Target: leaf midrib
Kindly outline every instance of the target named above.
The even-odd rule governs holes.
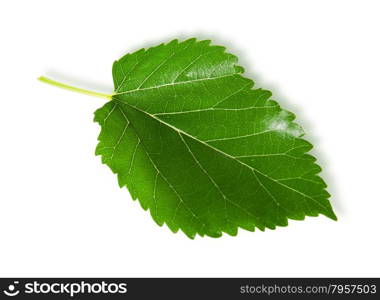
[[[145,152],[149,160],[158,174],[155,176],[160,175],[169,187],[175,194],[179,201],[172,218],[172,222],[174,220],[177,214],[178,209],[181,204],[188,210],[193,217],[194,217],[202,224],[202,228],[206,226],[206,224],[202,222],[198,215],[196,215],[194,211],[188,207],[186,203],[179,194],[174,187],[168,180],[164,174],[160,171],[148,152],[140,138],[138,133],[133,124],[127,117],[124,113],[122,109],[119,108],[123,115],[129,126],[129,123],[135,132],[138,139],[138,143],[142,145]],[[198,165],[201,169],[205,173],[221,194],[224,199],[241,210],[248,215],[257,219],[264,225],[263,220],[258,216],[252,213],[227,197],[220,188],[218,184],[214,180],[208,173],[196,158],[181,134],[181,131],[177,130],[177,132],[180,137],[190,153],[193,157]],[[232,223],[229,219],[227,209],[225,205],[226,220],[231,223]],[[154,197],[156,208],[156,215],[157,213],[157,205],[155,197]],[[156,177],[154,190],[155,190],[156,186]],[[288,210],[284,206],[283,209]],[[134,106],[128,105],[132,108]],[[185,133],[187,137],[189,135]],[[278,204],[276,200],[274,201]]]
[[[236,161],[242,165],[250,169],[251,170],[260,174],[279,185],[295,192],[311,200],[319,206],[328,211],[328,208],[323,205],[319,202],[310,196],[301,192],[301,191],[295,189],[287,185],[280,182],[271,176],[264,173],[249,165],[229,154],[224,152],[221,150],[210,145],[203,141],[198,139],[190,134],[156,117],[156,116],[142,110],[137,107],[126,102],[118,98],[113,95],[113,99],[122,104],[124,104],[138,111],[143,113],[164,125],[172,129],[178,133],[183,134],[196,141],[201,143],[206,146],[218,152],[227,157]]]

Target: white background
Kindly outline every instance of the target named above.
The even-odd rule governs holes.
[[[380,46],[380,1],[282,1],[177,1],[2,1],[0,5],[0,80],[1,84],[0,133],[0,276],[380,276],[379,244],[380,198],[379,194]],[[307,132],[307,137],[315,146],[314,152],[323,168],[322,176],[328,181],[332,204],[339,218],[337,223],[322,216],[301,221],[291,221],[287,227],[255,233],[240,231],[237,237],[187,239],[183,233],[172,234],[167,227],[158,227],[137,202],[132,201],[127,190],[118,188],[116,177],[94,154],[99,128],[93,121],[93,112],[104,103],[103,99],[94,98],[58,89],[38,82],[35,77],[42,75],[81,87],[103,92],[112,92],[111,64],[124,53],[173,39],[189,37],[211,38],[216,44],[226,45],[229,51],[238,55],[247,75],[256,81],[257,85],[273,91],[273,98],[295,113]]]

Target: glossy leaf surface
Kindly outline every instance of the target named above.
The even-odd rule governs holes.
[[[301,137],[303,132],[300,126],[293,122],[295,115],[284,110],[272,99],[269,91],[253,88],[253,81],[242,76],[243,68],[236,65],[238,58],[225,52],[223,47],[210,45],[210,41],[198,41],[192,39],[182,42],[175,41],[126,55],[113,64],[113,73],[115,92],[111,101],[95,112],[95,119],[102,127],[96,152],[118,177],[119,185],[127,187],[134,199],[138,199],[144,209],[148,209],[158,225],[166,224],[174,233],[180,229],[191,239],[196,235],[218,237],[224,232],[236,236],[239,227],[249,230],[271,228],[288,225],[288,219],[302,220],[307,216],[322,214],[333,219],[337,219],[328,200],[329,196],[324,181],[317,175],[321,170],[311,155],[307,154],[313,146]]]

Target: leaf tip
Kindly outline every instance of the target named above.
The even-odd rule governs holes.
[[[338,219],[336,215],[332,210],[331,213],[329,216],[333,221],[338,221]]]

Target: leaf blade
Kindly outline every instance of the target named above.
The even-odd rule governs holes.
[[[284,110],[274,101],[270,99],[271,93],[261,89],[252,89],[254,82],[241,76],[242,68],[236,65],[237,57],[225,53],[222,47],[210,46],[208,42],[189,40],[181,43],[175,41],[125,56],[114,64],[115,93],[111,102],[96,112],[95,119],[102,127],[96,154],[102,155],[102,159],[118,176],[120,186],[127,186],[134,199],[138,198],[144,209],[150,209],[153,218],[159,226],[165,222],[174,233],[180,229],[191,239],[197,234],[218,237],[224,232],[235,236],[239,227],[250,230],[286,226],[289,219],[301,220],[307,216],[315,216],[321,213],[333,219],[337,219],[330,204],[325,182],[317,175],[321,169],[315,162],[315,158],[307,153],[313,146],[301,137],[304,131],[294,121],[295,116]],[[124,147],[123,151],[115,152],[120,145]],[[120,111],[112,114],[112,107]],[[128,132],[127,123],[134,134]],[[136,163],[127,165],[128,160]]]

